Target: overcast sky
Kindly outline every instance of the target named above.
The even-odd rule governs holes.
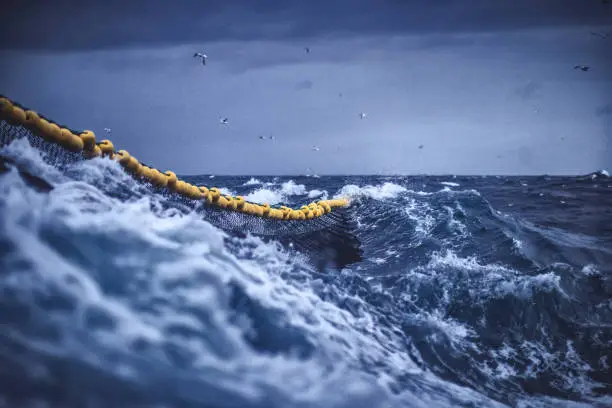
[[[0,93],[71,127],[93,129],[101,140],[106,126],[112,129],[112,141],[146,163],[183,174],[303,174],[310,171],[320,174],[583,174],[602,168],[612,169],[612,5],[598,0],[403,0],[352,0],[124,1],[12,1],[7,1],[0,18]],[[206,67],[191,56],[198,50],[209,56]],[[587,73],[573,68],[582,64],[591,67]],[[606,40],[592,33],[610,34]],[[229,124],[219,123],[226,116]],[[275,139],[260,140],[259,135]]]

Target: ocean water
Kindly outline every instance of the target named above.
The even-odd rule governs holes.
[[[231,236],[207,222],[200,214],[175,210],[123,173],[117,164],[105,158],[76,163],[60,170],[43,162],[40,152],[21,138],[0,151],[11,163],[0,176],[0,407],[14,407],[569,407],[612,406],[612,179],[600,173],[582,177],[194,177],[191,181],[217,187],[255,201],[301,205],[317,199],[349,195],[354,203],[349,210],[363,253],[362,261],[339,268],[318,269],[293,248],[254,236]],[[35,184],[22,171],[40,178]]]

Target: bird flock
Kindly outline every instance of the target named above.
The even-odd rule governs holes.
[[[611,33],[612,35],[612,31],[608,32],[590,32],[591,36],[597,37],[603,40],[607,40],[610,36]],[[587,72],[591,70],[591,67],[586,65],[575,65],[574,68],[575,70],[579,70],[583,72]],[[608,0],[602,0],[603,3],[608,3]]]
[[[206,67],[208,57],[204,52],[195,52],[192,57],[200,60],[202,65]],[[612,31],[608,32],[589,32],[593,36],[605,40],[609,39]],[[573,66],[574,70],[578,70],[583,72],[587,72],[591,70],[591,66],[580,64]],[[259,140],[272,140],[276,139],[272,135],[268,136],[258,135]],[[229,118],[225,117],[219,120],[222,125],[229,125]],[[359,118],[363,120],[367,118],[367,112],[359,112]],[[307,55],[311,53],[310,47],[304,47],[304,51]],[[313,145],[311,149],[314,151],[320,151],[320,147]],[[419,144],[417,149],[421,150],[424,148],[424,144]],[[605,4],[609,3],[611,0],[600,0]],[[338,93],[338,97],[343,97],[343,93]],[[104,129],[109,133],[110,133],[110,129]],[[501,159],[501,154],[496,157]],[[540,111],[537,108],[536,112]],[[563,141],[566,138],[562,137]]]
[[[192,55],[194,59],[200,59],[203,66],[207,66],[208,55],[202,52],[196,52]],[[259,140],[275,140],[274,136],[268,136],[258,135]],[[229,125],[229,118],[224,117],[219,119],[220,124],[225,125]],[[359,118],[363,120],[367,118],[367,113],[363,111],[359,113]],[[310,47],[304,47],[304,53],[308,54],[312,53]],[[313,151],[320,151],[320,147],[314,145],[312,148]],[[338,97],[342,97],[343,95],[342,93],[338,93]],[[419,149],[423,149],[423,145],[419,145]]]

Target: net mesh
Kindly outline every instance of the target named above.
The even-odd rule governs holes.
[[[139,180],[151,193],[163,196],[167,204],[185,212],[196,211],[208,222],[234,235],[243,235],[247,233],[269,239],[274,239],[284,244],[289,245],[306,255],[319,266],[330,265],[341,267],[361,260],[360,244],[355,234],[356,224],[352,215],[353,208],[335,208],[331,212],[312,219],[298,220],[280,220],[256,216],[236,211],[209,206],[204,201],[191,199],[162,188],[158,188],[145,181]],[[48,142],[19,124],[12,124],[0,118],[0,147],[6,146],[16,139],[27,139],[30,144],[44,153],[42,156],[44,161],[60,170],[64,170],[76,162],[86,160],[81,153],[73,153],[56,144]]]

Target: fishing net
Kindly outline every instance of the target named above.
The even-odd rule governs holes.
[[[290,246],[306,255],[319,266],[324,265],[342,267],[361,260],[360,244],[355,234],[356,225],[352,213],[355,208],[337,207],[328,212],[309,219],[276,219],[257,216],[226,208],[219,208],[209,204],[204,200],[193,199],[139,179],[137,180],[153,194],[161,195],[165,204],[184,211],[195,211],[207,221],[232,235],[239,236],[249,233],[267,240],[273,239]],[[46,140],[36,134],[28,127],[14,121],[10,122],[3,117],[0,121],[0,147],[4,147],[17,139],[27,139],[31,145],[42,152],[44,161],[60,170],[64,170],[76,162],[86,160],[82,152],[72,152],[57,144]],[[71,131],[76,134],[80,132]]]

